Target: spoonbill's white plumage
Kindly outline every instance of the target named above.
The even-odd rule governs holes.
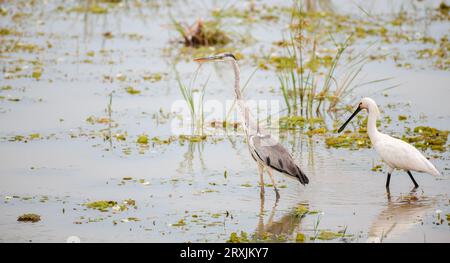
[[[382,133],[377,130],[376,121],[380,114],[376,102],[370,98],[363,98],[359,104],[357,109],[341,127],[338,132],[342,131],[354,116],[364,109],[368,111],[368,119],[367,128],[369,137],[374,148],[388,166],[388,175],[386,185],[389,189],[390,177],[394,169],[398,169],[406,171],[417,189],[418,185],[411,173],[411,171],[422,172],[437,176],[441,174],[439,172],[434,166],[421,152],[411,145],[406,142]]]

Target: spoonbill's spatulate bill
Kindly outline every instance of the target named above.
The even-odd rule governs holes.
[[[238,64],[234,55],[229,53],[228,53],[207,57],[194,59],[197,63],[210,62],[229,62],[233,68],[235,77],[234,84],[236,99],[240,115],[244,122],[243,126],[247,139],[247,143],[252,157],[257,162],[260,176],[261,197],[264,197],[264,185],[263,174],[265,168],[268,173],[275,191],[277,200],[280,196],[274,179],[272,174],[272,170],[275,170],[298,180],[301,184],[305,185],[309,183],[309,180],[300,168],[295,164],[294,160],[286,149],[259,126],[252,117],[250,110],[243,99],[240,87],[240,72]]]
[[[360,111],[364,109],[368,111],[368,119],[367,128],[369,137],[374,148],[388,166],[388,173],[386,185],[386,188],[389,188],[391,174],[394,169],[400,169],[406,171],[416,188],[418,187],[418,185],[411,173],[411,171],[422,172],[436,176],[440,175],[439,171],[435,168],[433,164],[424,157],[424,155],[411,145],[403,141],[382,133],[377,130],[376,121],[379,116],[379,111],[376,102],[370,98],[363,98],[355,111],[345,123],[339,128],[338,132],[342,132],[353,117],[357,115]]]

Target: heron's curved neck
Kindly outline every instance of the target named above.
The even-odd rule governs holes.
[[[240,87],[240,70],[238,65],[236,61],[234,59],[231,64],[232,64],[234,72],[235,78],[235,85],[234,85],[236,97],[238,101],[243,99]]]
[[[259,129],[257,125],[253,120],[250,111],[246,105],[243,98],[240,87],[240,70],[238,64],[234,59],[231,63],[233,67],[235,78],[235,85],[234,85],[236,97],[237,102],[241,116],[244,122],[244,130],[247,135],[259,132]]]
[[[377,105],[370,105],[368,108],[368,121],[367,126],[368,134],[373,144],[374,143],[378,140],[378,139],[381,133],[377,130],[377,121],[379,113],[379,111]]]

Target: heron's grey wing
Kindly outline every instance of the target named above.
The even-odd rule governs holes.
[[[286,149],[269,135],[262,136],[257,135],[249,137],[249,140],[251,140],[252,149],[257,157],[263,162],[270,167],[282,173],[298,178],[300,182],[304,185],[309,183],[309,180],[306,176],[301,170],[295,163],[292,157]]]

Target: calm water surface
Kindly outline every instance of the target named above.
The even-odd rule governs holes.
[[[41,79],[27,78],[10,78],[3,70],[0,74],[1,86],[12,85],[12,91],[2,91],[1,95],[20,98],[19,102],[0,100],[0,198],[0,242],[65,242],[69,236],[77,236],[84,242],[226,242],[234,231],[260,236],[268,232],[294,242],[297,232],[311,237],[322,231],[345,231],[350,237],[331,240],[335,242],[360,242],[373,241],[394,242],[450,242],[450,228],[444,216],[450,212],[449,156],[448,151],[431,160],[444,175],[438,178],[423,174],[416,175],[420,188],[411,192],[412,184],[404,172],[396,171],[391,179],[391,192],[389,197],[384,187],[386,176],[384,172],[375,172],[370,169],[381,161],[373,149],[350,150],[327,148],[321,136],[310,137],[299,132],[289,132],[282,141],[311,180],[307,188],[292,179],[276,174],[282,197],[277,203],[272,188],[267,187],[265,199],[260,200],[257,169],[241,136],[219,137],[199,143],[149,144],[146,148],[135,144],[136,136],[143,134],[165,138],[171,136],[170,121],[160,115],[168,114],[172,102],[181,98],[173,70],[177,33],[171,28],[169,14],[195,21],[194,14],[208,17],[210,10],[223,6],[222,2],[173,1],[153,7],[136,8],[133,4],[104,15],[58,12],[56,1],[44,5],[31,8],[4,3],[6,9],[33,13],[28,18],[15,22],[8,18],[0,19],[2,27],[12,27],[23,33],[22,41],[42,46],[53,45],[37,53],[18,53],[2,54],[1,67],[7,68],[20,63],[19,58],[42,61],[44,70]],[[362,74],[366,80],[390,77],[389,83],[380,83],[356,89],[347,99],[353,106],[361,96],[372,96],[386,115],[392,116],[393,123],[380,127],[385,133],[401,136],[405,126],[427,125],[450,131],[449,72],[428,68],[399,68],[390,60],[366,64]],[[228,24],[226,28],[241,34],[251,33],[256,43],[244,48],[243,52],[257,52],[273,42],[282,39],[286,21],[282,18],[278,23],[242,25]],[[199,78],[211,76],[205,97],[220,100],[233,99],[231,70],[227,65],[206,66],[200,72]],[[245,93],[248,99],[282,99],[281,92],[270,92],[278,83],[275,72],[257,71]],[[102,212],[85,208],[83,203],[99,200],[113,200],[120,202],[130,198],[136,200],[136,207],[122,212]],[[355,1],[364,9],[387,15],[404,8],[413,8],[404,1]],[[86,123],[88,116],[105,117],[111,91],[114,126]],[[197,68],[193,62],[183,60],[176,66],[182,77],[188,79]],[[125,142],[105,140],[99,135],[103,130],[130,135]],[[18,215],[31,212],[41,215],[42,221],[32,224],[16,222]],[[335,12],[363,15],[353,1],[347,1],[346,9],[335,3]],[[13,136],[39,133],[45,138],[26,142],[10,141]],[[429,26],[430,34],[438,35],[448,31],[448,23]],[[163,80],[154,82],[142,81],[142,75],[162,72]],[[244,81],[253,72],[254,66],[244,60],[241,65]],[[313,212],[300,219],[293,212],[301,204]],[[140,89],[142,94],[130,95],[124,90],[128,85]],[[126,75],[126,81],[111,81],[104,76],[115,76]],[[397,125],[398,114],[410,116],[407,122]],[[32,63],[21,63],[25,71],[31,73]],[[115,36],[109,40],[101,35],[110,31]],[[137,40],[129,34],[138,34],[143,37]],[[398,87],[384,91],[387,86],[398,85]],[[85,54],[91,51],[95,52],[93,58]],[[439,212],[444,220],[439,224]],[[430,1],[418,4],[425,7]],[[435,154],[428,150],[427,157]]]

